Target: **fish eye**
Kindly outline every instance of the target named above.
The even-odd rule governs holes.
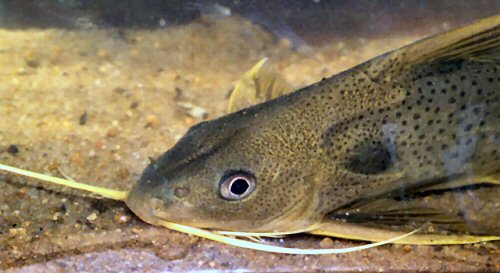
[[[220,193],[223,198],[230,200],[240,200],[246,197],[254,190],[255,186],[255,180],[254,176],[246,172],[242,171],[240,171],[227,175],[223,176],[220,183]]]

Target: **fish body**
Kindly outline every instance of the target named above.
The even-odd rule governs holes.
[[[309,230],[323,221],[325,216],[358,200],[398,194],[455,181],[460,185],[500,173],[500,16],[495,16],[457,30],[429,38],[380,56],[339,74],[299,90],[192,127],[176,145],[148,166],[130,193],[126,204],[143,220],[155,224],[165,220],[197,227],[252,232],[284,232]]]

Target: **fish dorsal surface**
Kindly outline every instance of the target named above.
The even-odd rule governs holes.
[[[500,16],[494,16],[462,28],[431,37],[376,58],[357,67],[369,79],[393,90],[403,90],[403,98],[391,105],[357,113],[331,126],[324,135],[325,146],[330,157],[336,161],[336,179],[342,172],[342,180],[348,181],[340,198],[334,191],[339,191],[337,183],[333,183],[337,188],[325,191],[323,199],[337,200],[346,196],[353,202],[339,210],[335,209],[333,200],[330,216],[337,217],[347,212],[349,218],[359,222],[383,222],[388,225],[400,225],[411,221],[434,222],[465,232],[479,232],[490,235],[499,235],[498,231],[476,223],[471,227],[471,222],[458,215],[447,214],[445,210],[418,203],[407,203],[405,198],[412,194],[438,190],[442,191],[470,185],[491,184],[496,191],[500,182],[500,122]],[[425,243],[455,243],[461,240],[481,240],[481,237],[442,237],[425,238]],[[338,233],[337,228],[332,228],[332,233]]]

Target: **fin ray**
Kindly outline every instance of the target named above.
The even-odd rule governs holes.
[[[486,61],[500,61],[500,15],[496,15],[479,21],[461,28],[436,36],[425,39],[418,43],[407,47],[406,52],[409,59],[410,63],[424,63],[444,61],[453,61],[461,59],[470,59]]]
[[[267,63],[267,58],[263,58],[239,79],[229,99],[228,106],[228,114],[277,97],[293,91],[291,85],[287,83],[283,77],[271,69]]]
[[[324,223],[316,229],[308,232],[309,234],[328,236],[353,240],[357,240],[377,242],[386,240],[388,238],[393,238],[399,235],[405,234],[405,232],[396,231],[392,231],[384,229],[374,228],[330,220]],[[432,245],[453,244],[466,244],[489,241],[500,240],[500,236],[486,236],[464,235],[453,235],[431,234],[418,234],[418,233],[392,242],[392,244]]]

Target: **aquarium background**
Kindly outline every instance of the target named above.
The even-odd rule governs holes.
[[[225,115],[228,97],[240,76],[262,58],[268,57],[273,68],[297,89],[347,69],[368,59],[419,39],[482,18],[500,13],[500,1],[416,1],[157,1],[0,0],[0,162],[57,176],[66,175],[80,181],[123,190],[132,187],[151,157],[157,157],[173,145],[193,124]],[[64,189],[0,172],[0,268],[12,272],[94,272],[105,271],[138,272],[227,270],[252,271],[375,271],[384,270],[459,271],[464,272],[499,271],[500,255],[498,242],[457,246],[412,246],[390,245],[351,254],[319,256],[295,256],[264,253],[228,246],[145,224],[137,218],[122,203],[100,199],[75,190]],[[456,206],[469,209],[470,217],[498,223],[499,193],[491,188],[479,188],[429,199],[438,206]],[[300,248],[347,247],[363,243],[339,239],[301,235],[272,240],[276,244]]]

